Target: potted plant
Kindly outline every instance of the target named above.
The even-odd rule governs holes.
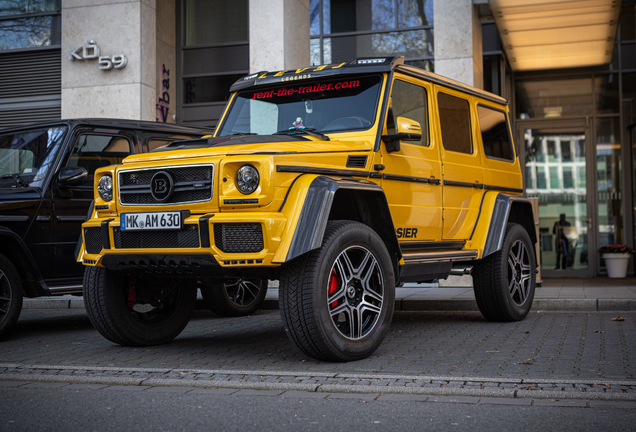
[[[607,270],[609,278],[622,278],[626,276],[630,255],[634,253],[634,249],[626,245],[620,244],[609,244],[600,248],[599,252],[605,260]]]

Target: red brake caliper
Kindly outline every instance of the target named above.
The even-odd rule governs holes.
[[[338,279],[339,279],[336,273],[335,269],[332,269],[329,282],[328,291],[329,296],[336,292],[338,285]],[[334,308],[338,303],[339,302],[335,301],[330,304],[330,308]]]
[[[134,287],[135,285],[135,278],[131,278],[129,284],[129,286],[127,290],[128,294],[127,302],[129,309],[131,309],[132,310],[136,302],[136,292]]]

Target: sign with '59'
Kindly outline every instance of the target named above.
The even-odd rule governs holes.
[[[69,48],[69,58],[71,61],[80,60],[80,61],[97,59],[99,69],[104,70],[117,69],[121,69],[125,67],[127,63],[127,56],[120,54],[109,56],[100,56],[100,49],[93,40],[89,40],[86,45],[75,48],[73,47]]]

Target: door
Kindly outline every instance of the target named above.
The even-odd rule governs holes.
[[[134,134],[125,134],[115,131],[111,133],[103,132],[94,132],[88,130],[79,134],[74,142],[72,152],[65,160],[63,166],[74,167],[83,166],[88,172],[88,177],[82,185],[64,188],[57,184],[57,177],[53,179],[52,183],[54,214],[54,227],[55,247],[54,258],[56,278],[74,278],[81,277],[83,273],[83,266],[75,261],[74,253],[78,238],[81,233],[81,225],[85,221],[90,204],[93,199],[93,181],[94,173],[97,168],[119,163],[132,152],[134,140]]]
[[[585,120],[544,120],[540,121],[518,121],[517,126],[517,143],[520,148],[518,153],[525,163],[524,184],[527,197],[539,199],[539,256],[541,269],[543,277],[590,277],[596,274],[596,266],[597,234],[594,221],[594,208],[596,188],[594,165],[594,156],[590,132]]]
[[[481,156],[474,132],[475,119],[472,115],[471,102],[471,97],[454,90],[436,87],[436,97],[439,119],[441,144],[440,148],[443,171],[443,225],[442,240],[460,241],[469,239],[473,232],[479,213],[481,201],[484,193],[483,184],[483,172]]]
[[[418,141],[400,141],[400,151],[388,153],[385,144],[381,146],[380,161],[377,155],[374,163],[384,165],[382,186],[385,191],[396,231],[400,243],[430,241],[440,240],[441,232],[441,166],[437,144],[430,136],[430,84],[418,82],[408,77],[399,77],[394,80],[386,118],[385,133],[396,133],[396,122],[398,117],[408,118],[419,122],[422,130],[422,139]]]

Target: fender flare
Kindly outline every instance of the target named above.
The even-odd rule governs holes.
[[[48,296],[50,292],[42,277],[36,262],[21,237],[11,230],[5,227],[0,227],[0,242],[5,245],[11,250],[11,254],[7,254],[5,248],[0,249],[0,253],[5,254],[9,260],[11,260],[21,276],[24,293],[27,297]]]
[[[380,186],[370,181],[347,178],[335,178],[324,176],[318,176],[310,183],[285,261],[289,261],[305,253],[318,248],[321,246],[325,230],[329,219],[336,194],[340,191],[346,190],[359,193],[356,195],[371,195],[374,199],[373,208],[382,222],[381,226],[368,224],[384,241],[393,261],[397,275],[397,267],[400,260],[402,258],[398,242],[384,191]]]
[[[516,223],[522,225],[527,232],[534,245],[537,241],[532,208],[530,201],[527,198],[501,193],[496,197],[494,206],[482,257],[488,256],[502,249],[507,225],[510,222]]]

